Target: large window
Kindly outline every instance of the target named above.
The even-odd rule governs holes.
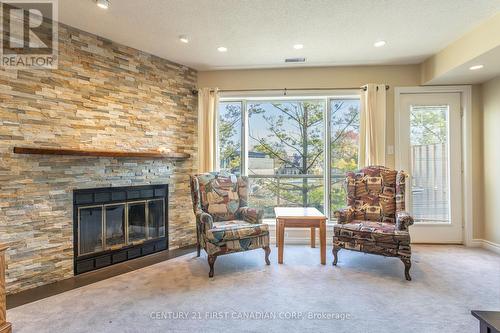
[[[325,102],[321,100],[303,100],[287,101],[252,101],[247,104],[248,116],[248,175],[251,180],[250,190],[255,193],[249,199],[251,204],[264,208],[267,217],[273,216],[273,206],[298,206],[315,207],[323,211],[324,207],[323,171],[324,153],[324,128]]]
[[[357,169],[359,116],[359,98],[355,96],[351,98],[340,98],[250,99],[223,100],[219,107],[218,143],[220,169],[248,175],[250,180],[249,193],[250,205],[263,208],[267,219],[274,217],[273,208],[277,206],[300,206],[315,207],[325,213],[333,213],[333,210],[345,206],[345,192],[342,184],[346,171]]]
[[[356,170],[358,166],[359,128],[359,115],[360,103],[359,99],[332,99],[330,102],[330,150],[330,211],[332,212],[338,209],[346,206],[346,201],[345,192],[343,184],[346,172]]]
[[[218,138],[218,151],[221,170],[226,170],[239,175],[241,171],[241,135],[242,113],[242,102],[220,102],[219,107]]]

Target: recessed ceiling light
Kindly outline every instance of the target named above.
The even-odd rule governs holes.
[[[468,68],[471,70],[478,70],[483,68],[485,66],[483,65],[475,65]]]
[[[293,48],[297,50],[302,49],[303,49],[304,45],[302,44],[297,44],[293,45]]]
[[[380,41],[376,41],[374,44],[375,47],[382,47],[386,45],[386,41],[382,40],[378,40]]]
[[[221,46],[216,49],[220,52],[227,52],[228,49],[226,47],[222,46]]]
[[[285,63],[301,63],[306,61],[306,58],[286,58],[285,61]]]
[[[96,3],[99,8],[104,9],[108,9],[109,7],[109,0],[96,0]]]
[[[181,35],[180,34],[179,39],[182,43],[187,43],[185,44],[189,43],[189,38],[185,35]]]

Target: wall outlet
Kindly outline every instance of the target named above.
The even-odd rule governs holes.
[[[388,145],[387,148],[387,152],[385,152],[389,155],[393,155],[394,153],[394,145]]]

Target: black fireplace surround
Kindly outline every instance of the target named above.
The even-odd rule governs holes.
[[[74,190],[73,197],[74,225],[73,229],[74,249],[74,271],[75,275],[90,271],[142,256],[167,249],[168,245],[168,185],[149,185],[145,186],[115,187]]]

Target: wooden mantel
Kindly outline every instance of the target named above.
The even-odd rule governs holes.
[[[133,152],[125,151],[105,151],[95,150],[73,149],[47,148],[38,147],[14,147],[14,153],[19,154],[55,155],[87,156],[92,157],[104,157],[127,158],[139,158],[162,159],[172,159],[179,160],[188,159],[191,155],[187,153],[175,153],[167,152],[163,153],[158,151],[137,151]]]
[[[0,333],[10,333],[12,332],[10,323],[6,321],[6,302],[5,279],[5,251],[7,248],[7,246],[0,244]]]

